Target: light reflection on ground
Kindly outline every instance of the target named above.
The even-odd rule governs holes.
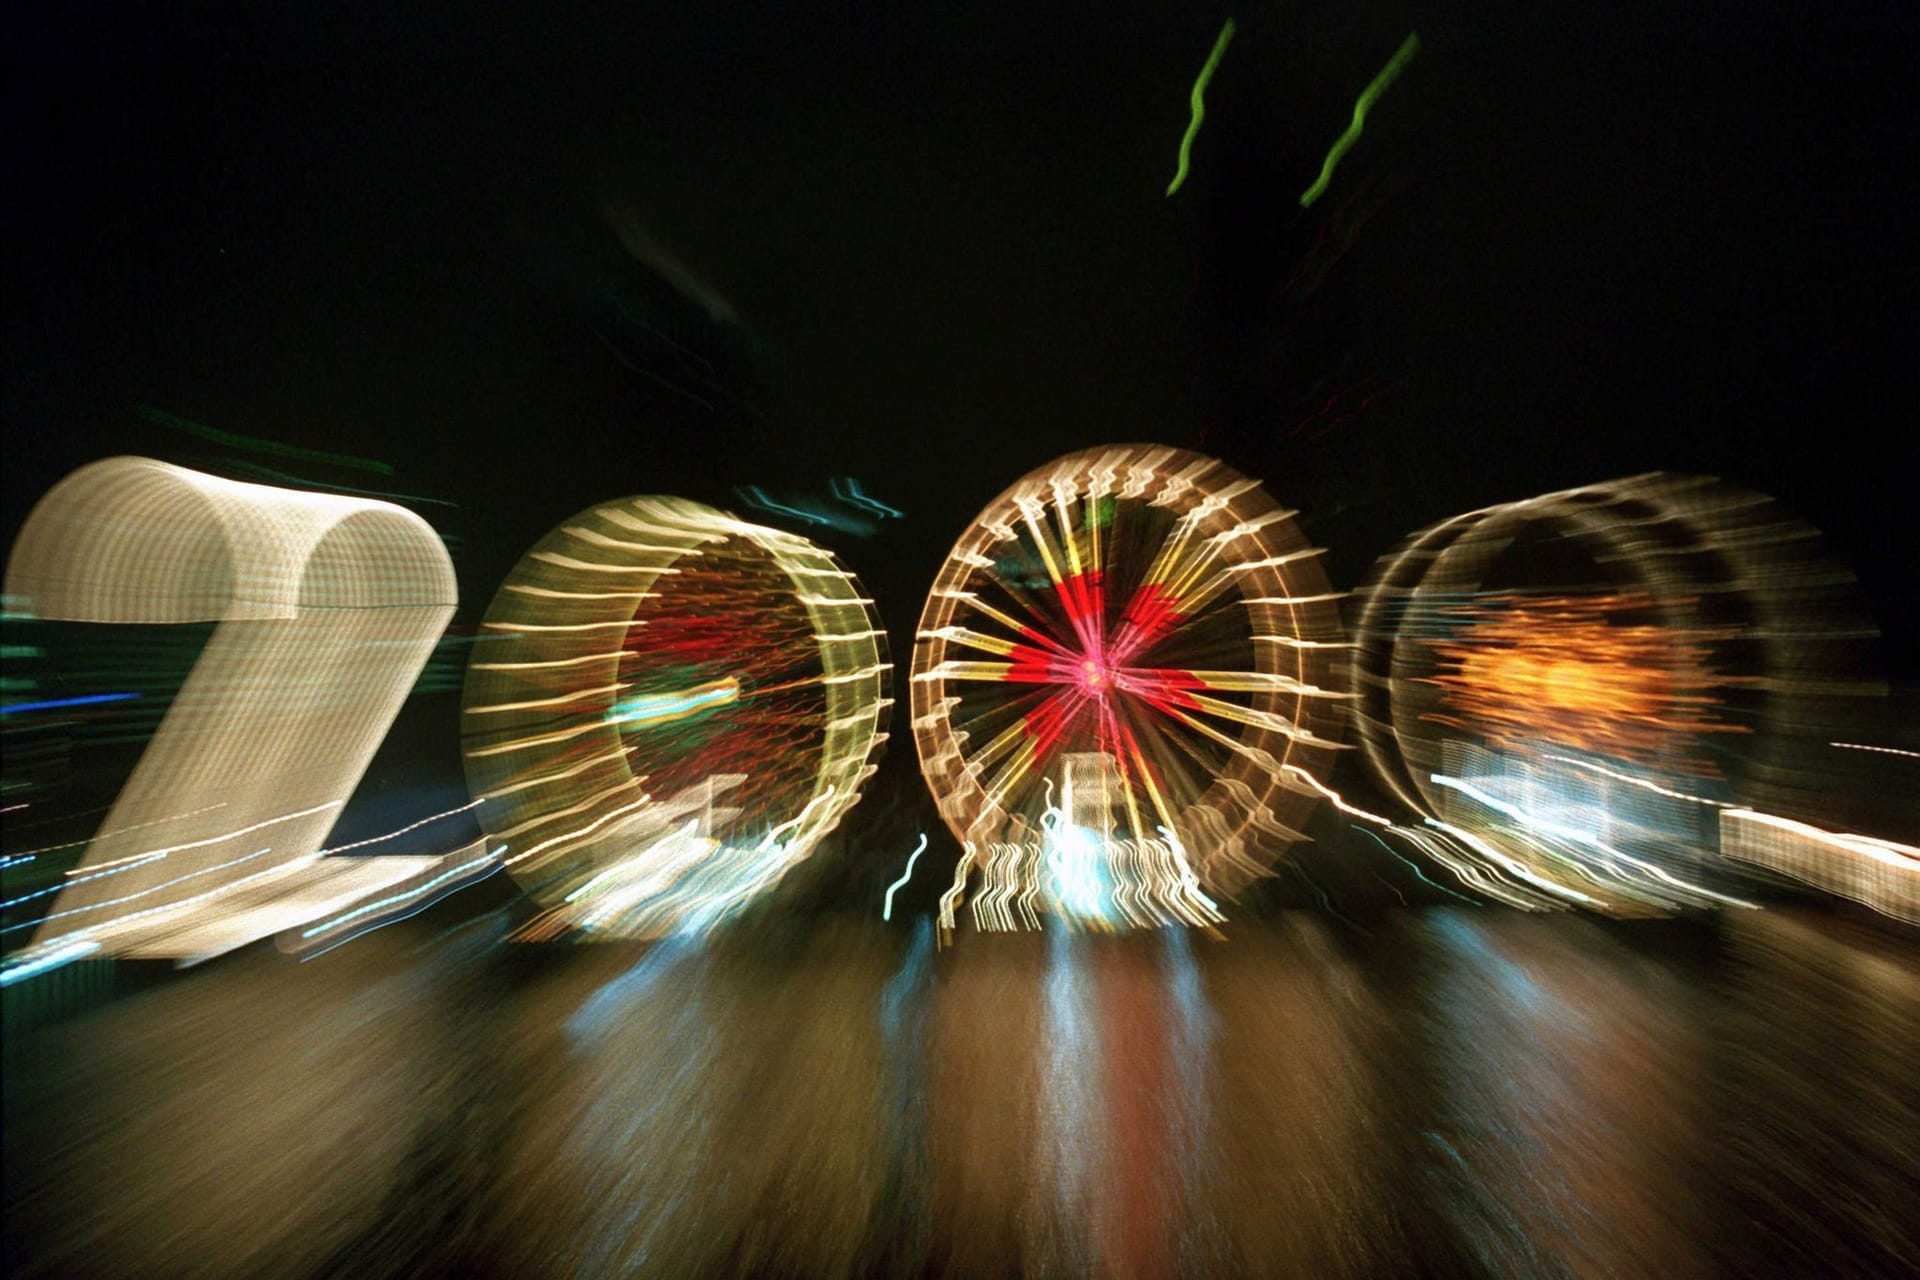
[[[527,1276],[702,1275],[1869,1275],[1920,1269],[1920,1231],[1902,1208],[1920,1180],[1920,953],[1900,937],[1813,915],[1743,912],[1707,923],[1604,924],[1486,910],[1429,909],[1358,935],[1304,913],[1231,926],[1228,942],[1184,934],[970,936],[936,954],[929,924],[825,920],[703,946],[505,947],[485,923],[448,936],[402,924],[304,966],[248,951],[9,1042],[5,1083],[7,1256],[21,1275]]]

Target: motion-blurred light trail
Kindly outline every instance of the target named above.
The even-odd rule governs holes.
[[[350,843],[326,848],[321,851],[322,856],[337,855],[347,851],[385,842],[437,821],[476,809],[482,802],[476,799],[466,804],[425,817],[389,832]]]
[[[0,867],[22,864],[33,860],[38,855],[84,846],[95,836],[40,847],[5,856],[0,858]],[[175,816],[192,816],[226,806],[224,801],[183,815],[175,815],[150,821],[139,825],[150,826],[165,822],[173,821]],[[12,808],[27,808],[23,803]],[[117,834],[104,832],[99,835]]]
[[[137,699],[142,696],[136,692],[89,695],[28,703],[22,703],[0,706],[0,716],[18,713],[115,702]]]
[[[1388,88],[1420,49],[1419,35],[1415,32],[1409,34],[1394,55],[1362,93],[1356,103],[1349,127],[1334,144],[1323,163],[1322,171],[1314,183],[1300,198],[1300,207],[1308,207],[1323,194],[1330,181],[1335,166],[1360,136],[1367,113],[1378,98]]]
[[[64,940],[44,948],[28,948],[0,969],[0,987],[4,987],[59,967],[98,951],[101,944],[87,939]]]
[[[310,938],[346,923],[372,914],[410,899],[412,894],[403,893],[383,897],[353,908],[342,915],[303,930],[301,937]],[[503,847],[488,854],[462,863],[456,867],[431,879],[425,888],[435,888],[461,875],[489,866],[498,867]]]
[[[883,921],[890,921],[892,901],[896,891],[908,883],[917,859],[927,846],[929,838],[922,832],[919,837],[919,843],[908,859],[905,870],[899,880],[890,885],[887,891],[883,908]]]
[[[849,504],[884,518],[904,518],[904,513],[867,495],[860,489],[857,479],[850,477],[833,479],[829,482],[831,490],[836,497]]]
[[[1366,836],[1391,856],[1409,868],[1417,878],[1432,887],[1462,901],[1472,902],[1473,900],[1441,885],[1424,874],[1416,863],[1395,851],[1383,838],[1364,827],[1349,823],[1350,829]]]
[[[1780,872],[1910,924],[1920,924],[1920,847],[1853,833],[1830,831],[1780,816],[1747,809],[1725,809],[1720,814],[1721,851],[1725,856]]]
[[[211,442],[233,448],[308,461],[327,463],[390,477],[395,469],[388,463],[228,432],[148,406],[141,406],[140,415],[155,424],[171,428]]]
[[[1909,758],[1920,759],[1920,752],[1898,748],[1866,744],[1834,741],[1828,744],[1836,748],[1894,755]]]
[[[87,863],[65,870],[61,883],[0,902],[0,909],[11,909],[30,901],[77,886],[146,867],[173,854],[218,844],[281,823],[307,816],[338,805],[328,804],[275,817],[236,831],[223,832],[197,840],[145,851],[107,862]],[[0,929],[0,933],[31,926],[31,922]],[[61,912],[43,918],[50,919],[73,913]],[[209,806],[193,813],[205,812],[221,806]],[[149,821],[135,826],[151,826],[156,824]],[[259,855],[250,853],[246,859]]]
[[[605,717],[608,724],[657,725],[671,723],[685,719],[702,711],[737,701],[740,695],[740,685],[736,679],[727,677],[719,680],[702,684],[682,693],[641,695],[616,702]]]
[[[1587,847],[1603,856],[1601,863],[1586,862],[1579,868],[1588,879],[1612,888],[1619,878],[1638,879],[1621,864],[1626,863],[1665,884],[1664,892],[1658,886],[1642,884],[1637,891],[1643,896],[1670,901],[1676,899],[1696,906],[1717,903],[1753,908],[1758,904],[1711,891],[1705,887],[1678,880],[1670,874],[1642,860],[1631,857],[1607,841],[1602,830],[1579,827],[1499,797],[1465,780],[1434,773],[1430,780],[1437,785],[1459,791],[1484,808],[1518,823],[1524,835]],[[1608,823],[1611,817],[1603,810],[1582,816]]]
[[[1199,131],[1205,115],[1204,98],[1205,91],[1236,29],[1234,22],[1230,17],[1223,26],[1191,90],[1190,99],[1192,112],[1190,122],[1179,146],[1176,172],[1165,194],[1170,197],[1175,194],[1183,184],[1188,173],[1191,146]]]
[[[385,490],[369,489],[327,482],[293,474],[259,464],[238,460],[224,460],[219,464],[223,469],[240,471],[246,474],[275,483],[388,500],[423,503],[457,509],[460,504],[451,500]]]
[[[810,524],[827,525],[831,523],[825,516],[809,512],[774,501],[761,486],[746,485],[737,487],[738,494],[751,507],[771,513],[788,516]]]

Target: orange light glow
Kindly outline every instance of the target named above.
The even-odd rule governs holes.
[[[1718,775],[1712,763],[1675,748],[1686,742],[1675,735],[1748,732],[1719,718],[1715,687],[1732,682],[1708,668],[1708,643],[1730,632],[1679,631],[1666,626],[1620,620],[1650,612],[1655,602],[1645,595],[1533,597],[1500,596],[1445,611],[1468,621],[1458,639],[1432,643],[1442,671],[1426,681],[1443,689],[1446,711],[1429,713],[1421,718],[1478,733],[1494,744],[1521,750],[1551,744],[1622,760],[1665,764],[1702,777]]]

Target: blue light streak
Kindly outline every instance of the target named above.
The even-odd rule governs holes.
[[[831,523],[825,517],[778,503],[772,500],[761,487],[752,485],[738,487],[737,491],[749,504],[772,513],[783,514],[809,523],[826,525]]]
[[[6,705],[0,708],[0,715],[8,715],[16,713],[131,700],[142,696],[136,692],[89,695],[72,698]]]
[[[862,491],[854,477],[845,477],[829,481],[832,492],[836,497],[847,503],[885,518],[904,518],[904,513],[873,498]]]
[[[99,950],[100,943],[90,940],[77,940],[64,943],[45,953],[0,970],[0,987],[9,986],[38,974],[46,972]]]

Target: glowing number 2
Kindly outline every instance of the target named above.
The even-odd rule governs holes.
[[[41,618],[112,623],[219,623],[96,836],[39,924],[36,946],[91,942],[120,955],[205,958],[298,922],[298,903],[332,902],[398,877],[367,859],[318,859],[321,843],[369,764],[457,604],[449,557],[429,524],[388,503],[229,481],[148,459],[112,458],[83,467],[56,484],[29,515],[9,559],[5,588]]]

